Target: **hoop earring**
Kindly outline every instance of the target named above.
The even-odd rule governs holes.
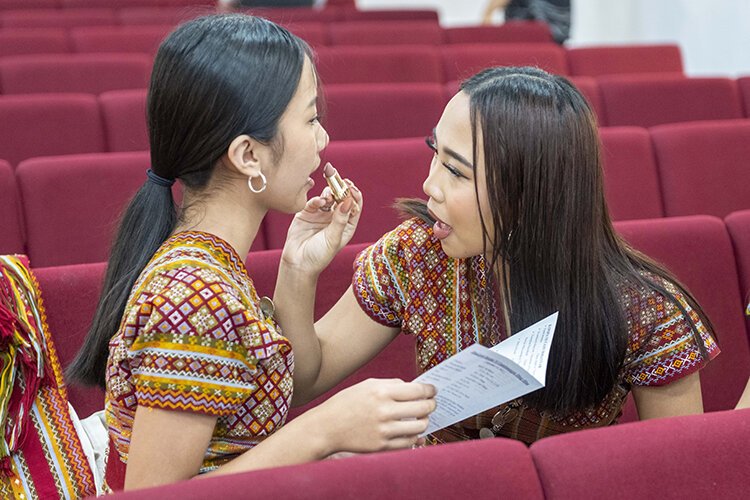
[[[262,193],[266,188],[267,186],[267,182],[266,178],[262,172],[259,172],[259,176],[262,182],[262,185],[260,189],[255,189],[252,184],[253,180],[256,177],[249,177],[248,180],[248,186],[251,191],[252,192],[256,194]]]

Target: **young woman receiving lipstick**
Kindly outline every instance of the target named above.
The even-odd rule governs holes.
[[[295,287],[295,294],[277,298],[277,305],[296,349],[295,400],[307,401],[326,391],[380,352],[399,332],[416,336],[418,370],[425,371],[475,342],[489,346],[558,310],[560,314],[549,360],[546,388],[433,434],[430,441],[441,442],[474,438],[481,434],[512,437],[528,443],[552,434],[615,423],[631,390],[641,419],[703,412],[699,370],[719,353],[708,321],[693,297],[666,270],[633,249],[617,236],[609,219],[603,191],[597,125],[589,104],[567,80],[534,68],[490,68],[468,79],[447,105],[427,145],[435,152],[423,189],[429,200],[401,203],[414,216],[357,256],[351,289],[314,325],[311,319],[316,272],[290,268],[280,275],[280,286]],[[283,253],[292,255],[295,249],[288,244]]]
[[[355,202],[361,205],[361,195],[350,183],[351,197],[333,206],[329,196],[307,197],[329,137],[317,117],[318,84],[309,46],[285,29],[263,19],[240,15],[202,17],[179,26],[162,44],[156,56],[148,98],[148,113],[152,168],[125,213],[112,252],[97,313],[86,341],[69,373],[77,380],[104,387],[106,416],[112,445],[107,462],[108,472],[126,466],[124,485],[109,483],[113,487],[138,488],[178,481],[196,476],[222,474],[310,461],[341,451],[364,452],[412,446],[427,426],[427,416],[434,408],[434,387],[395,380],[370,380],[354,386],[285,425],[292,394],[293,351],[282,325],[257,295],[243,260],[268,209],[297,213],[289,233],[296,245],[281,264],[320,271],[351,238],[359,217]],[[184,186],[184,200],[177,216],[170,188],[177,178]],[[330,165],[325,168],[327,178],[336,173]],[[281,298],[290,292],[278,289]]]

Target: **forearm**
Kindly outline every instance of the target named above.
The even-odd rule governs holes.
[[[320,372],[322,361],[322,351],[320,342],[316,334],[314,324],[314,308],[317,280],[316,276],[291,269],[281,263],[274,293],[274,302],[276,309],[275,316],[281,326],[283,335],[289,339],[292,344],[294,352],[295,366],[293,377],[294,383],[294,399],[305,398],[308,389],[313,386]]]
[[[229,462],[210,472],[195,477],[201,478],[283,466],[300,464],[320,460],[337,451],[334,445],[327,440],[319,428],[307,423],[312,417],[314,409],[296,418],[279,429],[269,436],[259,444]]]

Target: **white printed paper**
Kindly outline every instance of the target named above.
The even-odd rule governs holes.
[[[559,313],[555,313],[512,336],[496,346],[489,348],[475,344],[448,359],[419,376],[415,381],[434,385],[437,390],[437,408],[430,416],[429,425],[423,436],[494,407],[544,387],[549,353],[557,320]]]

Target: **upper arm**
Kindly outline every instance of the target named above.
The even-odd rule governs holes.
[[[217,420],[216,416],[190,412],[176,411],[139,406],[135,413],[126,469],[125,489],[136,489],[171,483],[192,478],[198,474]]]
[[[322,348],[326,352],[325,362],[321,367],[321,371],[315,385],[315,393],[320,394],[331,388],[350,374],[373,358],[389,344],[400,332],[399,328],[382,325],[369,317],[361,308],[350,285],[348,290],[331,309],[314,325]]]
[[[652,418],[658,418],[703,413],[703,407],[699,372],[695,372],[663,386],[633,386],[632,391],[640,419],[644,420]]]

